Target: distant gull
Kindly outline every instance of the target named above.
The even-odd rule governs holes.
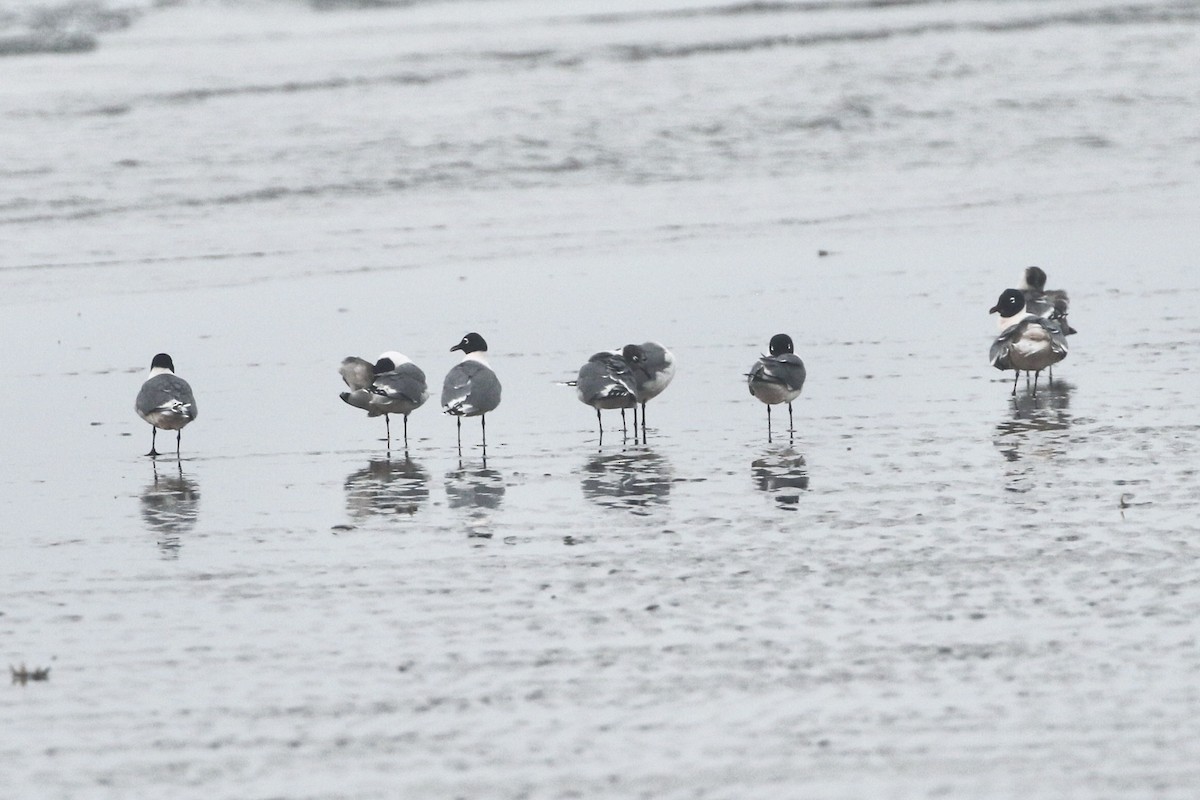
[[[1033,395],[1036,396],[1037,382],[1040,371],[1064,359],[1067,354],[1067,340],[1059,321],[1040,317],[1027,311],[1025,296],[1019,289],[1006,289],[988,313],[998,313],[1000,333],[991,346],[989,356],[992,365],[999,370],[1015,370],[1012,395],[1015,396],[1020,371],[1034,371]]]
[[[501,385],[495,373],[486,361],[487,343],[480,334],[471,331],[450,351],[463,351],[464,358],[449,371],[444,380],[441,402],[445,413],[455,416],[458,430],[458,447],[461,454],[461,417],[480,416],[483,447],[486,454],[486,414],[492,411],[499,405],[501,397]]]
[[[389,351],[380,355],[374,365],[358,357],[346,357],[339,370],[350,391],[341,393],[340,398],[350,405],[366,410],[369,417],[384,416],[387,435],[387,445],[390,450],[390,414],[402,414],[404,422],[404,444],[407,451],[407,420],[410,413],[420,407],[429,398],[425,373],[406,356],[395,351]]]
[[[767,405],[768,417],[768,441],[771,441],[771,405],[787,403],[789,414],[789,436],[794,433],[792,402],[800,395],[806,376],[806,371],[802,360],[794,354],[794,345],[789,335],[780,333],[772,337],[769,343],[769,355],[762,355],[747,375],[750,394]]]
[[[646,403],[664,391],[673,379],[675,372],[675,356],[659,342],[646,342],[639,345],[626,345],[621,352],[632,371],[635,379],[635,394],[642,411],[642,441],[646,442]],[[634,414],[635,438],[637,433],[637,409],[635,405]]]
[[[627,436],[624,409],[634,408],[636,413],[635,375],[621,352],[603,351],[593,354],[579,371],[575,384],[578,400],[595,408],[599,429],[600,443],[604,442],[601,410],[621,409],[623,432]],[[635,440],[637,434],[635,416]]]
[[[156,434],[158,429],[177,431],[177,459],[180,455],[181,429],[198,416],[197,406],[190,384],[174,374],[174,366],[171,356],[165,353],[159,353],[153,357],[149,376],[140,389],[135,402],[135,408],[139,416],[152,425],[152,446],[147,455],[153,457],[160,455],[156,450]]]

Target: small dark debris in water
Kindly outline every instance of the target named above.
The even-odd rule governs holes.
[[[567,546],[573,546],[579,543],[573,536],[568,535],[563,537],[563,544]]]
[[[406,672],[412,668],[416,664],[412,661],[407,661],[397,666],[397,671],[402,672]]]
[[[659,604],[652,604],[645,607],[645,610],[651,612],[656,611],[660,608]]]
[[[90,426],[101,426],[103,423],[99,421],[94,421],[88,424],[90,424]]]
[[[1122,493],[1119,499],[1118,508],[1122,510],[1133,507],[1151,505],[1150,501],[1140,502],[1132,502],[1135,495],[1131,493]]]
[[[974,612],[968,615],[968,619],[977,620],[984,619],[986,616],[986,614],[979,612]]]
[[[337,532],[349,531],[354,530],[355,526],[347,524],[336,524],[331,527],[331,530]]]
[[[13,683],[24,685],[29,681],[47,681],[49,676],[50,668],[46,667],[35,668],[31,670],[27,669],[23,662],[19,668],[15,668],[10,665],[10,670]]]
[[[830,740],[826,739],[822,739],[817,742],[819,748],[827,748],[831,746]]]
[[[819,249],[817,252],[818,257],[826,257],[831,255],[832,251],[827,250],[823,249]]]

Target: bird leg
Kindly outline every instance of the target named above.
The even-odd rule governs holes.
[[[181,456],[181,429],[177,429],[177,462]]]
[[[603,441],[603,426],[601,414],[599,407],[596,410],[598,424],[599,438],[599,442],[602,447]]]
[[[384,414],[385,418],[385,426],[387,438],[387,448],[390,452],[390,414]]]
[[[152,446],[150,451],[146,455],[150,457],[156,457],[160,454],[156,450],[156,445],[155,447],[156,439],[157,427],[152,427]]]
[[[1017,383],[1019,378],[1020,372],[1019,370],[1014,370],[1014,381],[1012,390],[1011,395],[1015,397],[1017,388]]]
[[[794,430],[793,413],[792,404],[791,402],[788,403],[789,419],[789,440],[792,440],[794,437]]]
[[[771,443],[772,439],[771,434],[771,409],[770,405],[767,405],[768,427],[768,443]]]

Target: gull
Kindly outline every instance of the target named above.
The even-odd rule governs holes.
[[[794,344],[789,335],[780,333],[771,338],[769,344],[769,355],[762,355],[747,375],[750,394],[767,405],[768,419],[768,441],[771,441],[771,405],[787,403],[789,414],[789,436],[794,432],[792,403],[800,394],[806,378],[806,371],[802,360],[794,354]]]
[[[456,416],[458,431],[458,447],[461,454],[461,417],[480,416],[483,446],[486,453],[486,414],[492,411],[499,405],[501,397],[501,385],[495,373],[487,363],[487,343],[480,334],[472,332],[467,334],[450,351],[462,351],[464,355],[461,361],[452,368],[445,377],[441,399],[444,413]]]
[[[1064,335],[1070,335],[1077,332],[1066,322],[1069,308],[1069,298],[1065,290],[1045,290],[1047,278],[1045,271],[1035,265],[1025,269],[1019,290],[1024,294],[1026,302],[1026,310],[1037,316],[1059,321]]]
[[[989,356],[992,365],[999,370],[1015,370],[1012,396],[1016,394],[1017,380],[1021,370],[1035,372],[1032,396],[1036,396],[1037,382],[1040,371],[1064,359],[1067,354],[1067,341],[1059,320],[1043,318],[1027,311],[1025,296],[1019,289],[1006,289],[988,313],[998,313],[1000,334],[991,345]]]
[[[396,351],[388,351],[381,354],[374,365],[360,358],[347,356],[343,361],[339,371],[351,391],[341,393],[340,398],[350,405],[366,410],[369,417],[384,415],[388,444],[390,450],[390,414],[402,414],[404,422],[404,443],[407,451],[407,416],[423,404],[429,398],[425,373],[406,356]]]
[[[165,353],[159,353],[153,357],[148,377],[141,387],[135,402],[135,408],[139,416],[153,426],[151,450],[145,455],[155,457],[160,454],[155,450],[157,429],[177,431],[177,459],[180,455],[181,429],[198,416],[196,402],[190,384],[174,374],[174,365],[171,356]]]
[[[623,348],[622,355],[632,371],[635,381],[634,388],[637,402],[641,405],[642,415],[642,441],[646,441],[646,403],[663,392],[673,379],[675,372],[675,356],[659,342],[645,342],[639,345],[629,344]],[[635,405],[634,409],[635,439],[637,432],[637,409]]]
[[[578,400],[593,407],[596,411],[601,446],[603,439],[602,409],[620,409],[622,414],[623,434],[627,435],[624,410],[630,407],[636,409],[635,376],[628,363],[620,352],[603,351],[593,354],[579,371],[575,384]],[[637,435],[635,415],[635,440]]]

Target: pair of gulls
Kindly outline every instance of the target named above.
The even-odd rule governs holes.
[[[339,372],[350,391],[341,393],[340,398],[349,405],[366,410],[369,417],[384,416],[388,443],[390,449],[390,414],[401,414],[404,419],[404,442],[407,450],[407,416],[426,402],[429,395],[425,373],[407,357],[393,350],[382,354],[374,364],[355,356],[343,359]],[[487,343],[479,333],[470,332],[450,350],[464,353],[462,360],[449,371],[444,380],[441,401],[444,413],[457,417],[458,445],[461,452],[461,417],[480,416],[483,445],[486,450],[486,414],[498,407],[501,397],[501,384],[486,360]]]
[[[1032,395],[1036,396],[1038,379],[1041,370],[1049,368],[1051,382],[1053,378],[1052,366],[1065,358],[1068,351],[1067,336],[1077,332],[1067,322],[1069,300],[1066,291],[1045,289],[1047,274],[1038,267],[1028,267],[1025,271],[1021,287],[1004,291],[989,312],[999,314],[999,334],[990,347],[990,362],[999,370],[1014,370],[1013,396],[1015,397],[1020,371],[1034,372]]]
[[[575,386],[578,399],[596,410],[601,445],[603,441],[603,425],[600,410],[621,410],[623,434],[627,435],[625,409],[633,408],[635,440],[638,436],[638,404],[642,409],[641,434],[642,441],[646,442],[646,403],[664,391],[673,379],[675,372],[675,356],[661,344],[656,342],[646,342],[639,345],[633,344],[625,345],[620,351],[603,351],[593,354],[580,369],[576,380],[567,384]]]

